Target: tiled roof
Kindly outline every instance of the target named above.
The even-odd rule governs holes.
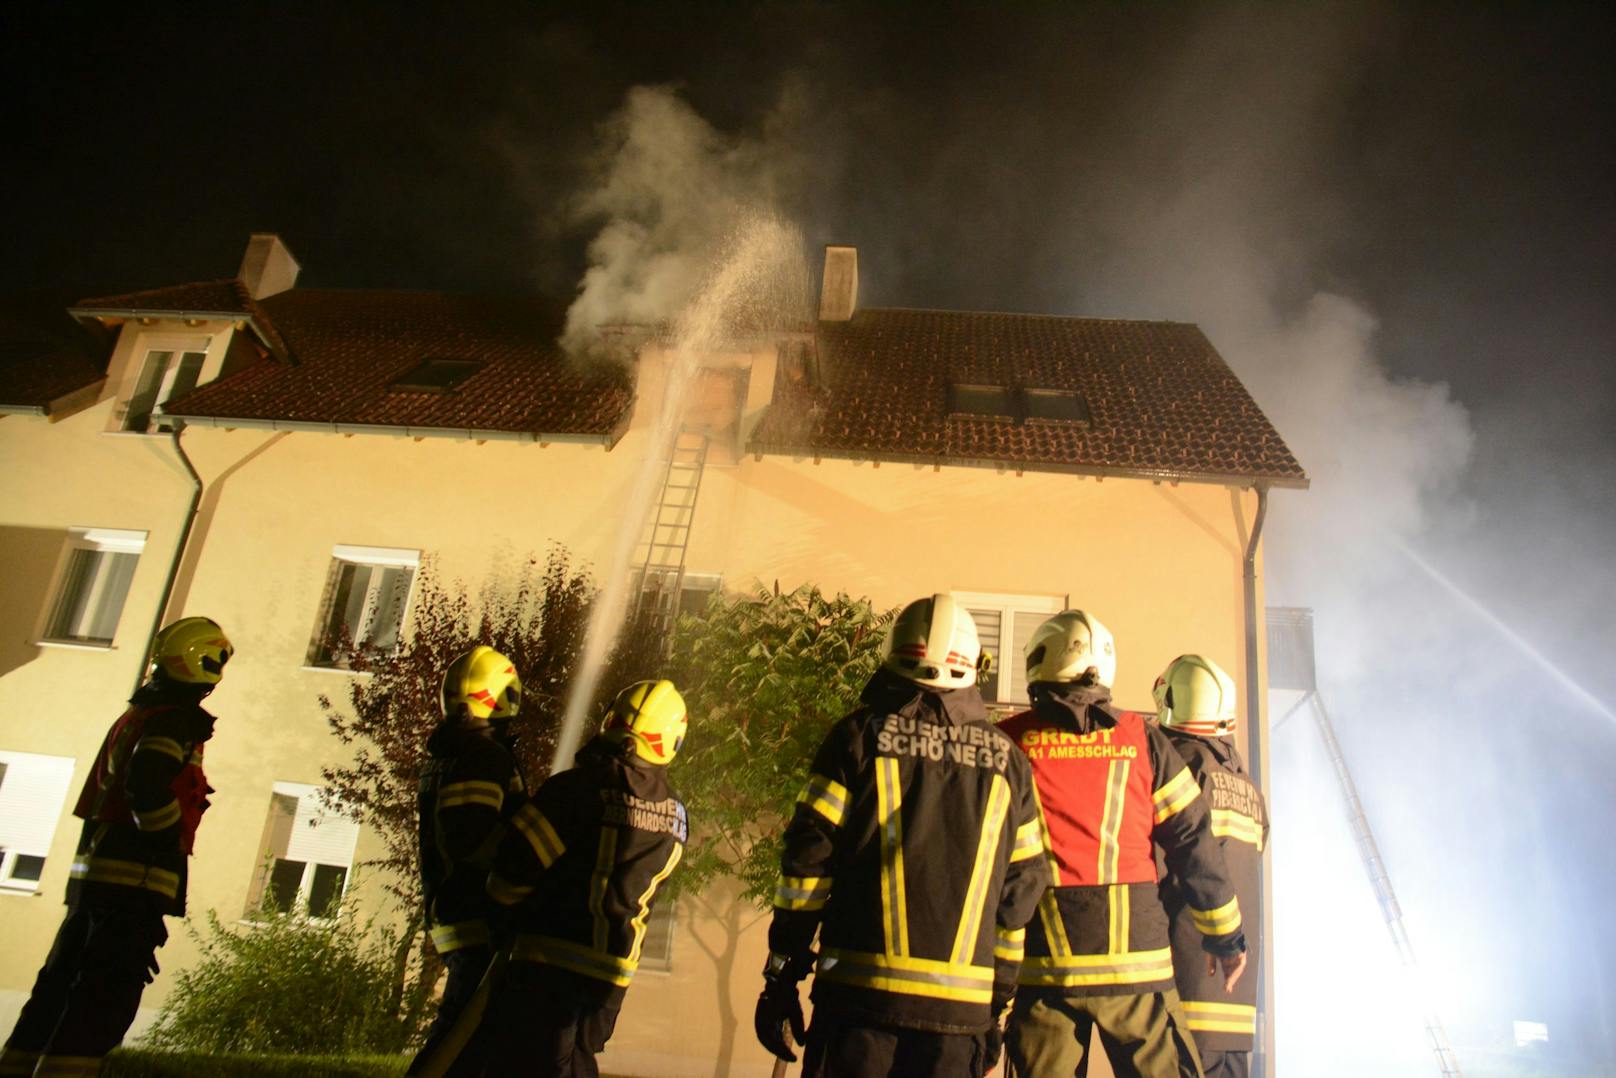
[[[562,357],[555,342],[561,324],[558,312],[543,302],[522,298],[489,298],[430,293],[293,289],[259,301],[269,320],[282,333],[296,363],[265,359],[168,405],[167,412],[182,416],[458,430],[610,436],[625,419],[633,398],[628,372],[619,369],[579,370]],[[471,360],[483,365],[449,392],[406,392],[390,389],[390,382],[427,359]]]
[[[93,385],[105,377],[110,350],[108,341],[95,337],[65,315],[59,304],[8,302],[0,305],[0,405],[42,410],[64,397]]]
[[[754,432],[748,448],[756,452],[999,465],[1019,468],[1221,481],[1264,480],[1280,485],[1306,486],[1306,475],[1265,415],[1200,330],[1193,324],[922,310],[864,309],[847,322],[820,322],[815,377],[794,379],[787,363],[780,366],[773,403]],[[1066,390],[1081,393],[1092,415],[1089,424],[949,414],[949,390],[952,383]]]
[[[69,310],[76,316],[111,314],[181,318],[245,318],[274,355],[282,360],[292,358],[285,341],[265,313],[259,301],[254,299],[243,282],[236,277],[80,300]]]

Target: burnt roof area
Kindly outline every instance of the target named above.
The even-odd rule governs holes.
[[[33,410],[51,415],[57,402],[100,382],[105,376],[111,352],[111,337],[98,326],[85,326],[69,316],[58,298],[37,296],[10,296],[0,299],[0,406]]]
[[[1306,474],[1257,404],[1201,331],[1193,324],[991,313],[866,308],[845,322],[820,322],[811,377],[782,363],[772,406],[755,430],[748,448],[757,453],[974,465],[1246,484],[1259,481],[1278,486],[1307,486]]]

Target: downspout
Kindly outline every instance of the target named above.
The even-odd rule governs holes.
[[[146,680],[148,662],[157,634],[162,628],[203,492],[203,481],[181,445],[180,435],[184,425],[177,421],[170,431],[173,448],[192,480],[193,490],[189,505],[177,542],[149,635],[143,652],[134,687],[136,692]]]
[[[1258,607],[1256,558],[1265,521],[1268,502],[1268,485],[1256,484],[1258,502],[1243,566],[1247,719],[1249,735],[1250,765],[1253,777],[1265,800],[1271,802],[1268,779],[1268,753],[1259,655],[1261,611]],[[1258,968],[1252,972],[1258,977],[1257,1008],[1259,1022],[1256,1047],[1258,1055],[1256,1073],[1264,1078],[1274,1078],[1274,1031],[1272,1019],[1273,984],[1272,931],[1272,888],[1270,851],[1265,849],[1259,865],[1259,891],[1261,905],[1257,938],[1259,943]]]

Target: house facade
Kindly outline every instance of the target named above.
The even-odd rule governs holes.
[[[265,888],[318,914],[344,895],[380,894],[352,870],[377,848],[374,835],[318,812],[320,768],[345,759],[316,702],[350,684],[345,639],[384,649],[407,633],[421,564],[474,589],[555,543],[601,570],[636,517],[627,504],[646,457],[663,457],[652,433],[675,356],[663,335],[641,334],[628,365],[580,367],[556,351],[559,312],[531,300],[296,288],[297,264],[277,237],[254,235],[236,278],[80,301],[71,314],[108,341],[104,364],[67,365],[14,349],[0,368],[0,620],[0,1021],[9,1025],[54,932],[78,826],[68,810],[106,728],[139,678],[156,625],[192,613],[217,618],[239,650],[209,708],[221,718],[206,761],[215,794],[194,861],[190,908],[244,918]],[[1242,677],[1243,731],[1261,733],[1261,517],[1268,487],[1307,485],[1304,472],[1244,388],[1194,325],[858,307],[856,251],[829,248],[817,321],[730,342],[701,357],[673,468],[656,462],[661,528],[640,535],[634,562],[686,589],[810,583],[891,606],[943,589],[964,596],[990,649],[1006,658],[984,693],[1007,708],[1026,698],[1015,656],[1037,622],[1071,604],[1095,612],[1117,636],[1119,703],[1148,709],[1154,677],[1178,653],[1200,651]],[[684,901],[657,929],[657,959],[639,975],[602,1068],[631,1075],[767,1074],[770,1062],[749,1034],[767,919],[720,892]],[[183,968],[195,950],[178,932],[164,953],[165,971]],[[172,982],[163,976],[146,996],[151,1009]]]

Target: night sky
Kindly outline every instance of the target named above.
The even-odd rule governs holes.
[[[299,285],[574,295],[601,225],[622,209],[588,196],[612,176],[631,87],[656,87],[698,149],[684,197],[764,201],[801,227],[810,252],[826,241],[859,246],[863,304],[1192,320],[1202,325],[1315,477],[1309,494],[1276,494],[1269,600],[1315,607],[1331,702],[1421,949],[1442,985],[1482,980],[1497,990],[1452,995],[1448,1022],[1478,1074],[1515,1017],[1549,1021],[1558,1074],[1616,1056],[1616,937],[1605,908],[1616,879],[1616,719],[1616,565],[1616,79],[1608,5],[1460,4],[849,6],[783,4],[439,6],[405,18],[395,5],[243,5],[143,11],[66,3],[0,8],[7,197],[0,291],[62,300],[232,274],[250,231],[278,231],[304,266]],[[673,243],[702,242],[702,215],[667,201]],[[1401,550],[1416,552],[1497,621],[1434,584]],[[1324,962],[1354,945],[1343,937],[1301,953]],[[1306,1027],[1295,989],[1291,1028]]]

